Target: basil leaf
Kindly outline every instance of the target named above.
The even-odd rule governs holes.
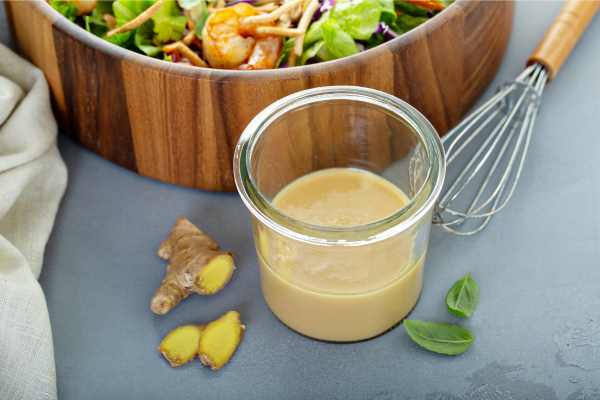
[[[410,337],[419,345],[431,351],[443,354],[455,355],[466,351],[475,339],[468,330],[455,325],[450,325],[431,322],[425,322],[413,320],[405,320],[404,323],[405,328]]]
[[[465,278],[457,281],[455,283],[448,293],[446,299],[446,304],[449,311],[458,316],[468,317],[472,315],[478,303],[479,295],[479,289],[477,284],[471,277],[470,279],[470,272]]]
[[[342,29],[335,19],[331,18],[322,25],[323,36],[328,56],[332,59],[337,59],[353,55],[359,53],[359,51],[352,37]]]
[[[377,28],[379,23],[382,11],[382,6],[379,2],[370,0],[355,0],[352,2],[340,1],[332,8],[330,17],[336,20],[345,32],[349,34],[352,38],[360,40],[368,40]]]

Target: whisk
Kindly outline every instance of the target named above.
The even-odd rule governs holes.
[[[472,235],[482,230],[488,223],[493,215],[505,207],[513,194],[522,171],[545,84],[553,79],[600,6],[600,1],[578,0],[568,0],[528,61],[528,67],[513,81],[507,82],[499,88],[497,93],[477,110],[462,121],[442,138],[446,153],[447,166],[454,162],[467,161],[464,166],[448,189],[437,202],[432,222],[441,226],[448,231],[460,235]],[[481,181],[479,189],[471,201],[465,200],[463,191],[469,184]],[[457,158],[466,148],[476,152],[469,160]],[[469,224],[462,225],[468,219],[477,219],[476,228]],[[467,208],[466,212],[451,210],[450,205]],[[478,174],[491,164],[485,176]]]

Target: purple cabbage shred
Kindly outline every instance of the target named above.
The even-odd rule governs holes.
[[[428,18],[432,18],[434,15],[432,10],[428,10],[427,15]]]
[[[380,33],[384,33],[385,34],[389,30],[389,26],[383,22],[379,22],[379,23],[376,29],[373,34],[374,35],[376,35]]]
[[[311,20],[311,23],[317,21],[321,18],[322,14],[330,10],[335,4],[336,3],[332,0],[319,0],[319,1],[321,5],[320,6],[314,14]]]
[[[315,22],[320,19],[320,18],[322,14],[320,10],[321,9],[317,9],[315,13],[314,13],[312,18],[311,19],[311,23]]]
[[[235,1],[228,2],[225,6],[225,7],[229,7],[240,3],[253,3],[259,0],[233,0]]]
[[[400,34],[399,34],[391,29],[387,28],[389,29],[384,33],[385,41],[387,41],[400,37]]]
[[[319,9],[320,12],[323,13],[328,11],[332,9],[335,5],[335,1],[333,0],[324,0],[322,3],[321,7]]]
[[[382,22],[379,22],[379,24],[377,28],[374,33],[374,35],[381,33],[385,34],[384,35],[384,41],[386,42],[390,40],[394,39],[400,36],[397,32],[393,31],[388,25]]]

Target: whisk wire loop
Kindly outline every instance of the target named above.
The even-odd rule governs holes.
[[[458,155],[469,148],[473,148],[474,153],[448,189],[436,205],[433,221],[450,232],[462,235],[471,235],[478,232],[486,226],[492,216],[506,206],[513,194],[521,173],[529,146],[534,124],[541,101],[541,96],[549,73],[542,65],[533,64],[520,74],[515,81],[509,82],[501,86],[496,94],[444,136],[441,141],[447,148],[448,165],[454,161],[459,161]],[[458,199],[461,193],[465,195],[467,186],[472,183],[488,161],[492,163],[476,194],[468,206],[466,212],[460,212],[449,208],[454,202],[463,203]],[[474,228],[470,227],[460,231],[456,229],[469,219],[478,219],[482,222]],[[511,187],[504,199],[503,195],[507,186]],[[497,182],[494,187],[487,188],[491,182]],[[450,215],[450,219],[444,219],[444,215]],[[487,131],[487,137],[480,134]],[[501,166],[505,171],[499,174]]]

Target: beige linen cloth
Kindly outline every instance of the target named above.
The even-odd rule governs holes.
[[[45,297],[37,280],[41,271],[44,249],[52,228],[58,207],[67,183],[67,171],[56,145],[57,125],[51,110],[48,85],[41,71],[0,44],[0,400],[23,399],[53,399],[57,398],[55,365],[51,328]]]

